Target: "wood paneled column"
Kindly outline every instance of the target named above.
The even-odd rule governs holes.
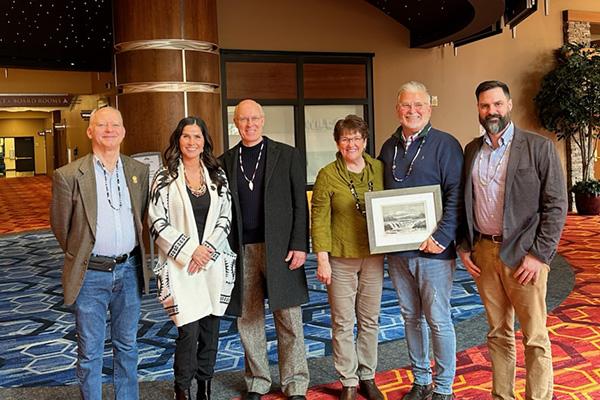
[[[115,46],[115,74],[118,93],[116,103],[118,109],[122,112],[126,129],[123,152],[129,154],[150,151],[162,151],[167,147],[169,137],[180,119],[189,115],[199,116],[206,121],[215,146],[215,154],[219,155],[223,149],[221,126],[219,63],[216,6],[216,0],[116,0],[114,4]]]

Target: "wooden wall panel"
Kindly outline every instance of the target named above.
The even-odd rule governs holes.
[[[114,11],[115,43],[119,43],[137,40],[166,39],[178,39],[182,37],[181,32],[181,9],[179,0],[151,0],[151,6],[149,0],[115,0],[113,3]]]
[[[297,99],[296,74],[296,65],[292,63],[245,62],[226,62],[227,99],[240,99],[251,98],[259,100],[264,99]]]
[[[564,10],[563,15],[564,19],[568,21],[575,21],[595,23],[600,23],[600,12],[587,11],[577,10]]]
[[[118,54],[116,55],[117,69],[116,68],[118,84],[134,83],[139,82],[163,82],[167,81],[180,82],[183,80],[183,74],[181,50],[138,50]]]
[[[122,148],[125,154],[130,154],[151,151],[164,151],[168,145],[170,135],[175,128],[180,119],[184,117],[184,94],[173,92],[151,92],[149,93],[141,93],[123,94],[118,96],[118,107],[123,116],[126,133]]]
[[[200,52],[196,52],[186,51],[186,76],[188,82],[202,82],[219,84],[220,80],[219,75],[220,71],[219,56],[216,54]]]
[[[358,98],[363,99],[367,97],[366,66],[363,64],[304,64],[304,97],[308,99],[337,99]]]
[[[213,144],[213,155],[218,156],[224,152],[222,125],[220,107],[221,102],[219,93],[188,92],[188,114],[200,117],[206,122]]]
[[[183,39],[199,40],[217,44],[218,40],[217,13],[216,0],[184,0],[185,11],[183,17],[183,24],[184,28]]]

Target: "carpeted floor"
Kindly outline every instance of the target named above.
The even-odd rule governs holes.
[[[37,387],[0,389],[0,399],[77,399],[78,391],[75,385],[48,387],[73,378],[73,334],[60,330],[72,323],[69,311],[52,297],[60,297],[60,288],[56,280],[60,271],[57,262],[61,253],[49,246],[53,239],[44,232],[29,234],[32,246],[20,251],[13,235],[0,238],[0,295],[7,293],[13,299],[0,301],[0,387],[10,380],[17,387],[20,374],[23,381],[51,370],[52,364],[45,359],[47,355],[65,354],[68,361],[59,378],[32,380]],[[559,251],[577,273],[575,288],[565,301],[552,312],[548,320],[554,355],[555,399],[600,399],[600,299],[600,217],[569,216]],[[491,380],[488,354],[483,343],[486,329],[485,316],[469,309],[470,296],[478,297],[473,284],[467,284],[468,276],[463,276],[461,286],[469,295],[453,303],[455,316],[461,316],[460,305],[467,310],[457,325],[458,367],[454,388],[459,399],[489,399]],[[50,179],[45,177],[0,180],[0,233],[31,231],[48,227],[47,209],[50,196]],[[314,307],[309,314],[318,321],[314,333],[307,332],[307,353],[311,354],[310,340],[317,338],[315,357],[309,360],[312,387],[308,399],[335,399],[339,394],[339,387],[330,357],[317,353],[327,354],[327,340],[322,340],[322,333],[328,331],[324,290],[315,279],[313,270],[311,281],[311,301]],[[389,400],[400,399],[410,386],[411,376],[407,369],[394,369],[408,363],[404,342],[384,332],[380,337],[379,370],[377,381]],[[558,257],[549,280],[549,308],[556,306],[571,289],[571,269]],[[216,375],[213,397],[217,399],[229,399],[243,391],[242,372],[221,372]],[[171,398],[171,382],[159,379],[170,379],[170,372],[160,373],[150,378],[159,380],[147,382],[146,375],[141,374],[141,398],[149,400]],[[63,336],[62,340],[32,341],[17,346],[14,337],[53,331]],[[389,282],[386,289],[392,297],[387,299],[389,315],[382,315],[382,325],[386,328],[388,321],[400,320]],[[522,353],[520,351],[517,379],[517,399],[524,399],[524,376]],[[141,356],[140,364],[154,364],[158,358],[166,366],[172,354],[160,343],[164,351],[150,360]],[[174,334],[167,321],[160,329],[154,331],[142,322],[140,331],[162,333],[165,339],[171,340]],[[233,351],[241,359],[239,344],[228,343],[220,352]],[[154,318],[163,311],[158,308],[149,310],[148,315]],[[39,313],[28,322],[18,319],[30,313]],[[235,328],[235,323],[226,323],[221,334]],[[3,381],[2,374],[11,369],[12,377]],[[43,290],[38,280],[52,282]],[[8,352],[20,353],[24,356],[6,357]],[[107,385],[105,398],[110,398],[111,388]],[[399,334],[400,328],[391,328],[389,332]],[[274,391],[270,399],[281,398]],[[157,304],[150,296],[145,302]],[[271,369],[277,381],[276,366]],[[70,340],[71,349],[64,351]],[[14,279],[20,284],[11,287]],[[38,257],[38,262],[32,262],[32,257]],[[141,340],[151,343],[154,339]]]
[[[63,304],[60,276],[63,256],[52,234],[48,230],[0,237],[0,273],[3,279],[0,285],[0,387],[55,386],[75,383],[76,341],[72,308]],[[155,298],[155,287],[150,294],[144,296],[138,334],[140,357],[138,372],[141,381],[172,380],[172,365],[176,330]],[[309,285],[310,302],[303,307],[303,317],[307,358],[321,357],[331,354],[330,311],[324,286],[316,278],[315,255],[309,255],[306,268]],[[460,267],[455,276],[452,300],[454,322],[465,320],[483,312],[472,278]],[[241,370],[244,364],[242,348],[233,317],[223,317],[221,325],[221,333],[216,372]],[[404,338],[404,329],[392,284],[386,276],[384,283],[379,341],[383,343]],[[266,322],[270,361],[275,363],[278,357],[272,314],[268,313]],[[106,351],[104,358],[104,381],[109,383],[112,372],[112,358],[110,336],[107,330]]]
[[[49,207],[51,196],[51,178],[44,176],[9,178],[0,178],[0,234],[15,233],[49,228]]]

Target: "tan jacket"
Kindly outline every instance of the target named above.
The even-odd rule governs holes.
[[[65,258],[62,276],[62,282],[64,294],[64,304],[69,305],[74,303],[81,289],[94,244],[97,218],[97,196],[95,175],[93,161],[93,155],[89,154],[54,171],[50,219],[52,230],[65,254]],[[150,274],[147,270],[142,232],[143,226],[142,220],[147,208],[149,177],[148,166],[122,154],[121,156],[132,206],[138,242],[141,248],[143,264],[142,272],[146,291]]]

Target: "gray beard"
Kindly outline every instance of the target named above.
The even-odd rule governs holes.
[[[493,134],[493,135],[497,134],[502,131],[508,126],[511,121],[510,114],[507,113],[505,116],[495,115],[489,116],[483,120],[480,117],[480,122],[481,124],[489,134]],[[491,122],[490,119],[493,118],[498,118],[498,122]]]

